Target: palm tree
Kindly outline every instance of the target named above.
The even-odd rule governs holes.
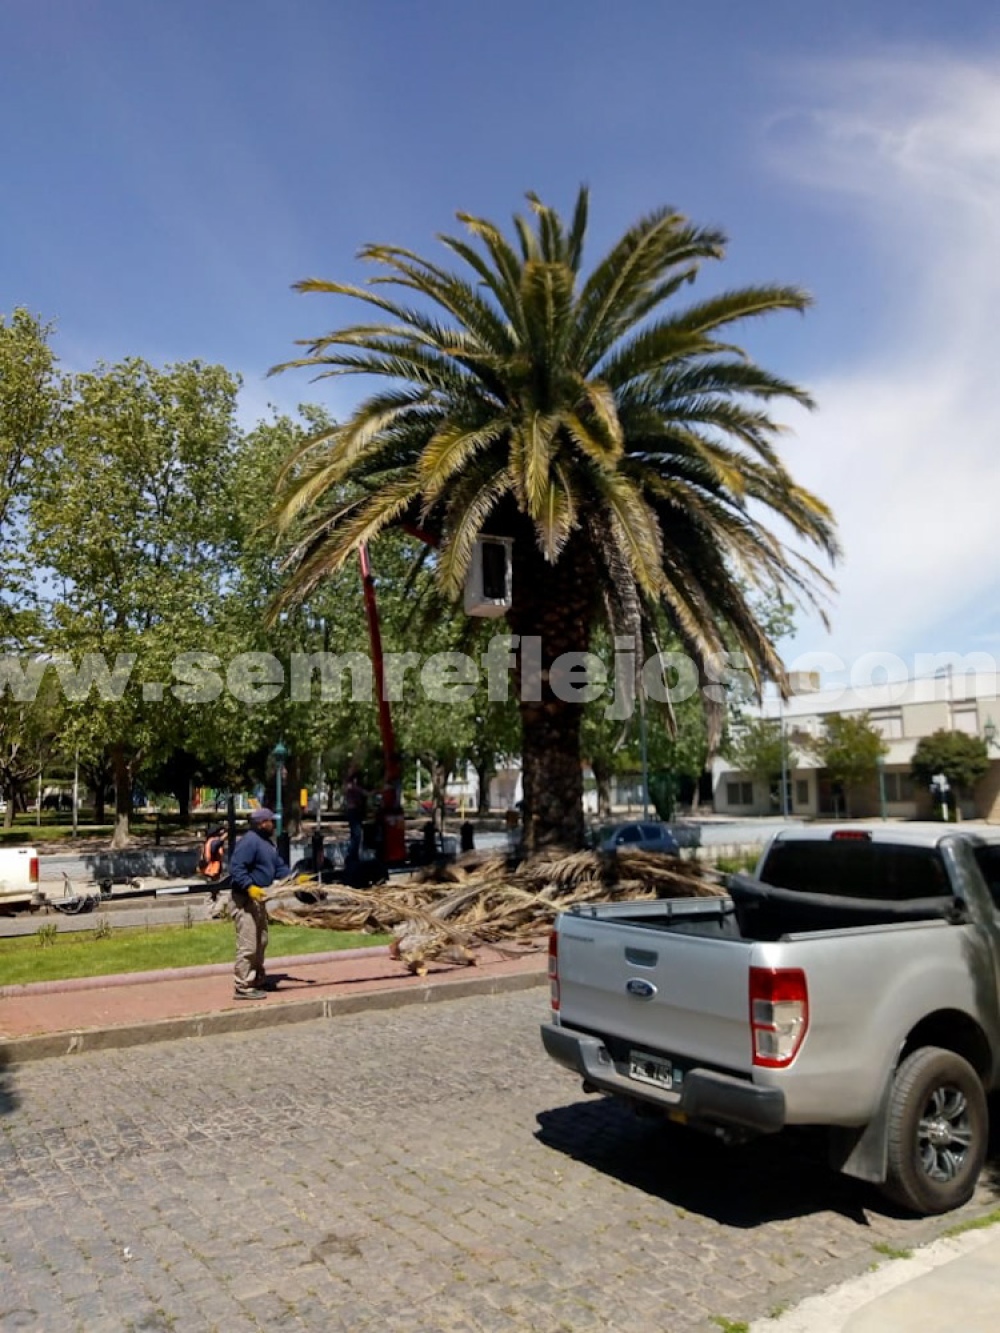
[[[413,523],[436,534],[436,582],[445,598],[460,597],[477,537],[490,532],[513,537],[513,605],[507,617],[512,634],[541,637],[541,685],[533,691],[519,681],[527,849],[580,845],[583,833],[579,705],[554,696],[546,672],[562,653],[587,651],[592,628],[600,618],[638,648],[658,606],[702,672],[726,649],[743,652],[756,678],[783,679],[782,667],[747,597],[747,588],[780,589],[816,605],[829,582],[813,562],[783,545],[763,520],[777,515],[796,539],[835,557],[834,525],[826,504],[795,483],[773,447],[779,428],[766,411],[774,398],[810,405],[806,392],[762,368],[719,334],[738,321],[782,309],[803,311],[810,299],[796,287],[766,286],[729,291],[678,310],[672,300],[695,278],[702,260],[723,258],[726,237],[663,207],[628,230],[586,277],[581,272],[589,193],[581,188],[568,229],[556,213],[529,194],[533,218],[515,217],[513,242],[489,221],[459,213],[469,238],[439,238],[469,271],[457,273],[398,246],[367,245],[360,254],[380,271],[365,287],[309,278],[297,290],[353,297],[378,311],[374,322],[358,323],[301,343],[307,353],[274,369],[306,367],[326,376],[360,373],[388,381],[342,424],[313,436],[287,464],[276,514],[279,527],[301,531],[275,612],[301,599],[388,525]],[[718,736],[718,703],[711,703],[714,736]]]

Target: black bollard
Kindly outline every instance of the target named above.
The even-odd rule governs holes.
[[[471,821],[466,820],[460,826],[460,849],[463,853],[475,850],[474,826]]]

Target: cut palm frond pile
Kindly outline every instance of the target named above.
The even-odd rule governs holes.
[[[423,975],[432,960],[474,966],[476,946],[509,944],[522,948],[535,945],[559,912],[579,903],[718,895],[724,892],[720,874],[697,863],[638,851],[608,855],[587,851],[556,858],[533,858],[512,871],[504,859],[468,854],[454,863],[425,870],[387,884],[361,889],[310,882],[285,888],[272,895],[269,916],[275,921],[342,930],[392,933],[391,952],[414,972]]]

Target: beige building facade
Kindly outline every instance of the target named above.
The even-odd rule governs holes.
[[[792,678],[793,694],[788,700],[768,699],[758,715],[778,721],[784,734],[787,759],[787,812],[795,816],[818,818],[847,816],[860,817],[919,818],[931,814],[932,793],[914,783],[909,771],[918,740],[942,729],[961,732],[987,740],[990,768],[973,793],[962,796],[962,816],[1000,822],[1000,712],[996,671],[961,671],[952,669],[927,677],[892,684],[831,690],[815,689],[815,678]],[[866,713],[887,744],[880,776],[846,794],[835,785],[808,746],[809,740],[824,735],[825,719],[833,713],[854,716]],[[730,761],[718,758],[712,768],[714,809],[722,815],[749,816],[782,813],[781,791],[735,768]]]

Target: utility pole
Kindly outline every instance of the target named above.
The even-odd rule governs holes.
[[[781,758],[781,800],[782,814],[785,819],[789,816],[788,799],[788,771],[784,721],[784,714],[783,697],[779,686],[778,698],[779,708],[779,734]]]
[[[639,703],[640,715],[640,733],[642,784],[642,797],[643,819],[648,819],[649,815],[648,762],[648,744],[645,699],[644,694],[640,693]]]

